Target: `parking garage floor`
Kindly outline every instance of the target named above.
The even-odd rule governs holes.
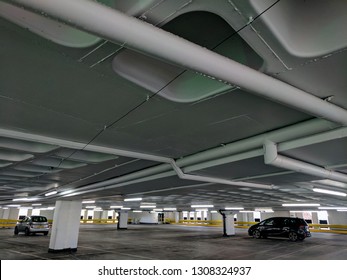
[[[42,260],[46,259],[59,260],[149,260],[178,260],[182,259],[191,260],[304,260],[347,260],[347,235],[342,235],[330,233],[312,233],[312,237],[300,242],[291,242],[286,239],[275,238],[261,239],[254,239],[248,236],[246,229],[236,229],[236,235],[231,237],[222,237],[222,228],[176,225],[129,225],[128,230],[117,230],[115,225],[81,225],[77,253],[48,253],[49,241],[50,236],[37,235],[27,236],[21,234],[17,236],[13,235],[13,229],[0,229],[0,260]]]

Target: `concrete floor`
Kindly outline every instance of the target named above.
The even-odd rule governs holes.
[[[194,259],[211,260],[215,259],[232,260],[272,260],[276,259],[285,260],[347,260],[347,235],[342,235],[327,233],[312,233],[312,237],[300,242],[291,242],[286,239],[275,238],[271,239],[254,239],[248,236],[245,229],[236,229],[236,235],[232,237],[222,237],[222,228],[173,225],[129,225],[128,230],[117,231],[115,225],[81,225],[77,253],[48,253],[50,235],[46,236],[41,235],[27,236],[21,234],[17,236],[13,235],[13,229],[0,229],[0,260],[56,259],[71,260],[75,259],[84,260],[136,260],[161,259],[165,260]]]

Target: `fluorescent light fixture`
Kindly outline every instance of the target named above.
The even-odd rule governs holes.
[[[162,210],[167,211],[175,211],[178,209],[174,208],[165,208]]]
[[[160,212],[162,212],[164,210],[160,208],[156,208],[154,209],[153,210],[153,211]]]
[[[288,203],[290,204],[282,204],[282,206],[287,207],[302,207],[300,206],[306,207],[306,206],[308,207],[313,206],[311,207],[317,206],[317,207],[321,205],[319,204],[312,203],[308,203],[294,204],[296,203],[292,204]]]
[[[85,204],[90,203],[95,203],[95,200],[84,200],[86,201],[83,201],[81,202]]]
[[[147,209],[152,208],[152,209],[156,207],[155,205],[141,205],[140,208],[144,208]]]
[[[75,196],[80,194],[80,192],[71,192],[73,193],[69,192],[68,194],[64,195],[64,197],[68,197]]]
[[[47,210],[54,210],[56,208],[54,207],[47,207]]]
[[[244,208],[242,207],[226,207],[225,210],[244,210]]]
[[[103,209],[99,207],[98,207],[93,210],[95,211],[103,211]]]
[[[97,207],[95,206],[86,206],[85,208],[89,209],[93,209]]]
[[[345,209],[336,210],[339,212],[347,212],[347,209],[343,210]]]
[[[52,191],[50,192],[45,194],[45,196],[50,196],[58,193],[56,192],[58,191]]]
[[[32,206],[41,206],[43,204],[39,203],[36,203],[32,204]]]
[[[111,209],[118,208],[119,209],[123,207],[124,206],[118,205],[119,206],[115,205],[114,206],[110,206]]]
[[[347,196],[347,194],[343,192],[334,191],[323,189],[317,188],[313,188],[313,191],[316,192],[321,193],[334,195],[339,196],[343,196],[343,197]]]
[[[210,211],[210,213],[217,213],[219,212],[215,210],[211,210],[213,211]]]
[[[122,208],[120,209],[122,210],[131,210],[131,208],[124,207]]]
[[[21,205],[17,204],[11,204],[6,206],[10,207],[21,207]]]
[[[240,213],[254,213],[254,211],[246,210],[241,210]]]
[[[142,201],[142,198],[127,198],[125,199],[123,200],[125,201]]]
[[[320,207],[317,209],[324,210],[347,210],[347,207]]]
[[[16,199],[12,199],[12,201],[34,201],[38,199],[39,198],[14,198]]]
[[[156,205],[156,203],[148,202],[143,202],[140,204],[145,205]]]
[[[213,205],[191,205],[192,208],[212,208],[215,206]]]
[[[62,196],[67,195],[73,193],[73,190],[68,190],[61,193]]]
[[[131,212],[136,213],[142,213],[144,211],[138,210],[134,210]]]

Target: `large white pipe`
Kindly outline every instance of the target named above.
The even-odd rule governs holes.
[[[347,126],[347,110],[325,101],[315,96],[281,81],[225,57],[154,26],[94,1],[80,0],[14,0],[12,1],[29,8],[37,10],[62,20],[69,24],[114,42],[119,43],[126,47],[179,65],[192,70],[197,71],[238,86],[245,90],[320,118],[326,119]]]
[[[276,144],[270,141],[266,141],[264,144],[264,160],[265,164],[267,164],[297,172],[319,177],[333,180],[341,182],[347,183],[347,175],[342,173],[330,170],[308,163],[280,155],[278,153]]]

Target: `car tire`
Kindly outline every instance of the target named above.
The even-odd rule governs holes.
[[[297,233],[295,232],[289,232],[289,236],[288,236],[290,241],[294,242],[298,240],[299,238]]]
[[[17,225],[14,229],[14,234],[17,235],[18,235],[19,231]]]
[[[261,234],[259,230],[254,230],[252,235],[254,236],[252,237],[258,239],[261,238]]]
[[[30,235],[30,230],[27,228],[25,228],[25,235],[28,236]]]

